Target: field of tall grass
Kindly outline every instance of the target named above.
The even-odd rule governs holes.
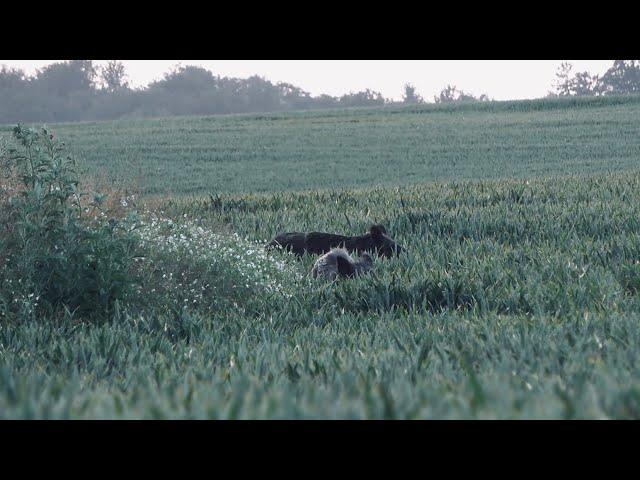
[[[110,202],[93,191],[74,208],[74,186],[62,207],[42,193],[63,177],[46,174],[58,158],[50,149],[23,157],[40,159],[38,174],[11,177],[20,187],[5,185],[3,193],[14,223],[0,232],[13,261],[0,253],[0,415],[4,418],[638,418],[640,414],[640,159],[637,100],[622,102],[526,102],[478,106],[362,110],[203,119],[173,119],[55,126],[56,136],[71,152],[89,152],[76,170],[103,169],[107,175],[150,169],[154,159],[165,174],[148,173],[135,197],[126,191],[109,191]],[[373,223],[380,223],[408,251],[396,259],[374,259],[375,275],[331,283],[315,281],[308,275],[315,258],[265,251],[261,246],[277,232],[317,230],[360,235]],[[42,270],[66,275],[66,290],[59,291]],[[62,238],[76,253],[74,266],[57,252]],[[73,236],[62,221],[51,234],[47,225],[62,213],[74,227]],[[193,169],[204,155],[223,155],[224,161]],[[263,177],[260,162],[273,167],[279,180]],[[328,175],[341,160],[347,167],[343,178]],[[80,193],[85,175],[67,173]],[[37,253],[28,233],[41,235]],[[73,284],[90,285],[77,296]],[[423,129],[413,137],[412,122]]]
[[[528,178],[605,172],[637,167],[640,144],[640,97],[611,98],[583,98],[406,107],[369,108],[322,111],[204,117],[189,117],[64,124],[56,125],[54,130],[82,161],[81,168],[88,173],[103,172],[106,180],[113,180],[125,186],[134,185],[142,194],[155,196],[296,191],[332,188],[359,188],[378,185],[401,186],[426,182],[507,178]],[[12,127],[0,127],[0,137]]]

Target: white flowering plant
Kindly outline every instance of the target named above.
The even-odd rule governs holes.
[[[137,258],[136,273],[141,279],[136,291],[145,308],[154,308],[177,312],[187,309],[212,314],[225,314],[232,309],[247,313],[256,313],[272,300],[279,302],[292,296],[297,280],[303,276],[296,268],[265,252],[262,245],[242,238],[236,234],[216,232],[189,218],[170,219],[146,211],[142,216],[137,230],[143,254]]]

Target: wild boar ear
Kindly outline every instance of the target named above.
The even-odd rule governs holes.
[[[355,270],[354,266],[348,260],[341,256],[338,256],[336,260],[337,260],[337,266],[339,274],[343,276],[349,277],[353,275]]]
[[[373,238],[376,239],[382,239],[384,235],[385,233],[386,235],[386,229],[381,225],[380,225],[375,224],[370,227],[370,232]]]

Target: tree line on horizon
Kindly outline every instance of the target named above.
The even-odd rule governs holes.
[[[97,66],[90,60],[73,60],[46,65],[29,77],[23,70],[0,66],[0,123],[37,122],[56,122],[184,115],[200,115],[273,112],[282,111],[427,103],[412,84],[405,84],[402,101],[398,102],[384,98],[381,93],[368,89],[339,96],[321,95],[315,96],[294,85],[284,82],[273,83],[257,75],[245,79],[219,76],[200,66],[178,66],[167,72],[161,79],[139,88],[133,88],[129,85],[125,68],[121,62],[111,61],[103,66]],[[640,62],[616,60],[610,70],[601,77],[582,72],[571,75],[572,65],[562,63],[551,96],[590,95],[603,95],[640,92]],[[438,103],[489,101],[489,97],[484,94],[478,97],[448,84],[433,100]]]
[[[300,88],[285,82],[273,83],[259,76],[253,76],[245,79],[217,76],[207,69],[196,66],[179,66],[164,74],[163,78],[141,88],[133,88],[129,85],[124,65],[117,61],[111,61],[101,67],[88,60],[73,60],[46,65],[29,77],[23,70],[0,66],[0,123],[9,123],[33,121],[48,121],[101,120],[131,117],[151,117],[181,115],[198,115],[264,112],[322,108],[383,105],[386,101],[381,94],[370,89],[337,97],[326,95],[314,97]]]
[[[127,118],[269,112],[332,108],[377,106],[407,103],[416,104],[425,102],[410,84],[405,85],[405,95],[401,103],[385,98],[381,93],[368,89],[339,96],[321,95],[315,96],[294,85],[284,82],[273,83],[257,75],[245,79],[219,76],[200,66],[176,66],[159,79],[141,88],[131,88],[124,65],[117,61],[110,61],[103,66],[97,66],[90,60],[72,60],[47,65],[30,76],[20,69],[0,66],[0,123],[37,122],[55,122]],[[474,97],[452,86],[448,86],[433,100],[439,103],[458,101],[476,101]],[[486,95],[478,100],[487,100]]]
[[[615,60],[610,68],[602,75],[593,75],[586,71],[573,73],[573,67],[569,62],[564,62],[559,66],[553,86],[554,90],[548,93],[547,97],[592,96],[621,95],[640,94],[640,60]]]

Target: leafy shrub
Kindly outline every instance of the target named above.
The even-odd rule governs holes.
[[[13,136],[19,148],[10,148],[5,145],[1,154],[4,181],[0,201],[2,216],[0,273],[4,281],[0,287],[0,316],[31,317],[68,311],[84,317],[105,318],[110,316],[118,304],[124,301],[131,292],[133,281],[129,271],[132,264],[137,239],[131,232],[131,223],[126,220],[108,219],[106,215],[88,216],[89,207],[83,208],[74,159],[65,153],[63,144],[45,127],[40,130],[26,129],[19,125],[13,129]],[[90,208],[99,209],[100,196],[96,198]]]

